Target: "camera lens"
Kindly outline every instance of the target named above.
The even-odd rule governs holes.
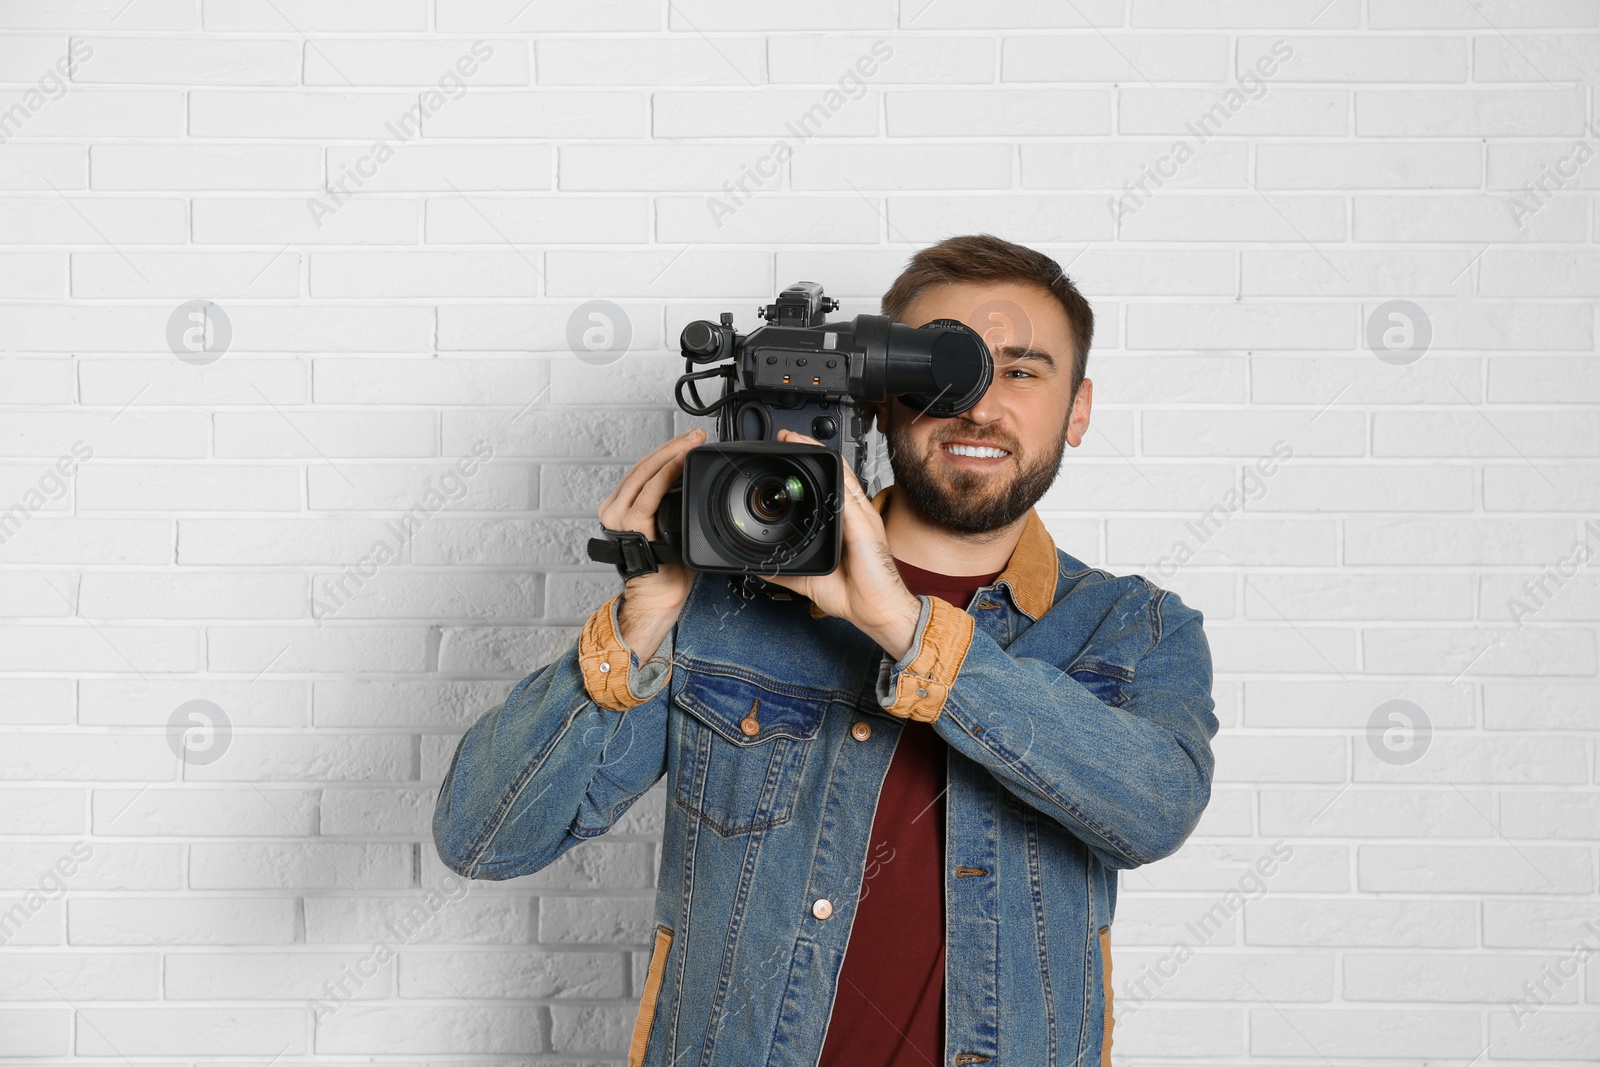
[[[747,555],[753,563],[773,558],[774,553],[785,555],[804,547],[815,535],[822,521],[814,478],[803,465],[786,458],[765,457],[732,463],[711,489],[709,504],[715,521],[731,547]]]
[[[767,523],[781,523],[787,519],[793,506],[804,498],[804,488],[798,477],[791,474],[785,477],[768,475],[753,483],[749,493],[749,508],[755,517]]]

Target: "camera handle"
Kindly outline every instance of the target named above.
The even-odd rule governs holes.
[[[595,562],[613,564],[624,581],[638,575],[657,572],[660,564],[682,563],[681,553],[676,546],[660,541],[652,542],[636,531],[612,531],[602,527],[603,537],[590,539],[588,543],[588,557]],[[744,600],[752,600],[761,597],[771,600],[792,601],[795,595],[780,587],[776,587],[752,574],[729,574],[727,578],[731,589]]]
[[[624,581],[640,574],[654,573],[660,564],[682,563],[681,554],[676,547],[665,542],[651,542],[635,531],[612,531],[602,528],[603,537],[588,541],[588,556],[595,562],[614,564]],[[790,601],[796,598],[789,590],[769,584],[755,574],[727,574],[730,589],[747,602],[759,598],[780,601]]]
[[[595,562],[613,564],[624,581],[636,576],[658,572],[660,564],[682,564],[681,552],[677,546],[664,541],[649,541],[644,534],[634,531],[614,531],[602,527],[602,537],[592,538],[587,543],[587,555]]]

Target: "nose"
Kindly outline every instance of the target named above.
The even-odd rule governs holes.
[[[998,421],[1003,415],[1002,405],[992,384],[975,405],[959,417],[978,425],[985,425]]]

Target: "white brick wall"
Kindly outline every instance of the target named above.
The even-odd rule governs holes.
[[[582,562],[581,539],[617,471],[674,429],[672,340],[684,322],[730,308],[747,327],[755,304],[803,276],[866,312],[913,248],[954,232],[990,230],[1057,255],[1098,307],[1095,428],[1042,506],[1062,547],[1090,562],[1161,579],[1206,612],[1218,670],[1218,789],[1198,834],[1173,859],[1126,875],[1115,940],[1119,1064],[1600,1063],[1600,967],[1573,946],[1600,945],[1599,580],[1572,551],[1600,510],[1600,384],[1594,300],[1600,293],[1600,0],[596,0],[2,0],[0,26],[0,516],[0,681],[0,941],[0,1058],[32,1065],[85,1057],[132,1062],[620,1063],[643,973],[661,793],[546,872],[424,904],[443,876],[427,831],[435,790],[461,730],[566,643],[615,578]],[[626,309],[632,349],[602,368],[568,350],[568,316],[597,297]],[[215,761],[176,759],[167,730],[201,701],[226,716]],[[1370,350],[1397,299],[1420,307],[1429,348],[1410,364]],[[221,356],[172,347],[193,300],[215,301],[232,334]],[[385,526],[441,486],[454,499],[406,540]],[[1433,730],[1383,747],[1391,700],[1422,710]],[[354,1000],[314,1029],[307,1004],[328,982]],[[788,129],[833,90],[832,114],[803,143]],[[471,476],[443,482],[480,441],[495,451]],[[1293,454],[1253,484],[1246,474],[1281,441]],[[378,942],[398,951],[369,978],[352,977]],[[1150,177],[1182,139],[1193,153],[1157,184]],[[398,557],[357,576],[381,539]]]

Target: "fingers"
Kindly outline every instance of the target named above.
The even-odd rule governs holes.
[[[670,439],[644,455],[631,467],[617,487],[602,504],[602,508],[612,503],[619,503],[628,506],[639,489],[661,466],[671,460],[675,452],[685,452],[699,442],[705,431],[696,428]]]
[[[653,540],[657,535],[655,519],[656,513],[665,495],[680,476],[684,462],[684,454],[678,454],[662,466],[643,486],[636,497],[630,510],[630,519],[638,525],[634,526]]]
[[[655,509],[681,471],[685,454],[704,440],[704,431],[696,428],[666,442],[641,458],[625,475],[617,487],[600,505],[599,514],[602,524],[609,529],[638,529],[641,514],[653,531]]]
[[[844,539],[856,545],[875,544],[884,541],[886,535],[881,516],[858,484],[847,484],[845,505],[846,513],[843,529]]]

